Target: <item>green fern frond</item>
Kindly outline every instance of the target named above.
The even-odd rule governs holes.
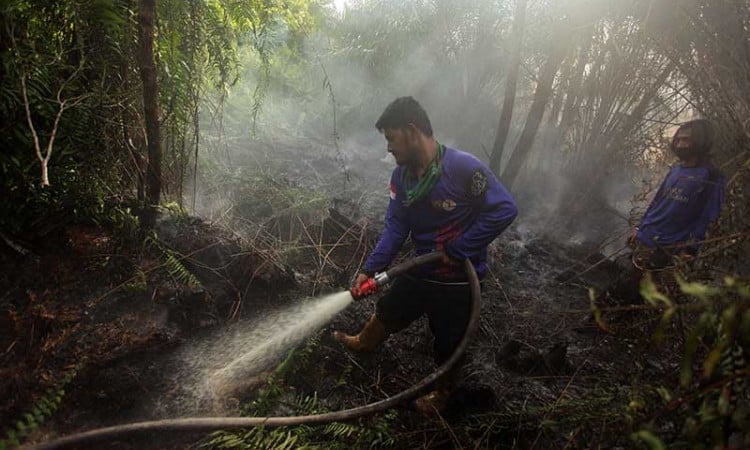
[[[51,416],[59,407],[65,395],[64,386],[71,382],[84,362],[80,362],[61,377],[59,388],[51,388],[46,391],[45,395],[36,400],[29,410],[21,414],[19,419],[15,421],[13,426],[5,430],[5,438],[0,441],[0,450],[18,447],[29,434],[41,426],[47,418]]]
[[[176,281],[192,288],[202,287],[200,280],[188,270],[181,260],[182,258],[177,255],[175,251],[162,242],[155,236],[149,234],[144,241],[145,244],[156,248],[161,253],[165,260],[165,266],[170,276]]]

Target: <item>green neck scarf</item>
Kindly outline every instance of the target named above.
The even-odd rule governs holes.
[[[404,203],[407,207],[424,198],[437,182],[441,174],[441,164],[445,151],[445,147],[441,144],[437,142],[437,155],[429,164],[424,174],[415,186],[413,183],[416,177],[406,168],[403,172],[402,179],[402,185],[405,187],[406,199]],[[413,185],[410,189],[409,185]]]

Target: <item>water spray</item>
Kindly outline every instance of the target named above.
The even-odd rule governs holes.
[[[329,413],[301,416],[279,417],[204,417],[169,419],[133,423],[102,428],[76,434],[33,446],[25,447],[29,450],[49,450],[88,447],[96,443],[122,439],[129,436],[140,435],[149,432],[206,433],[218,430],[240,429],[258,426],[269,428],[302,425],[316,425],[353,420],[387,410],[424,394],[433,387],[434,383],[451,370],[465,353],[470,339],[478,325],[480,306],[480,283],[472,263],[467,259],[463,262],[470,288],[472,300],[470,317],[464,335],[449,359],[426,377],[411,387],[389,398],[363,406]],[[372,294],[388,284],[390,279],[406,272],[419,265],[437,262],[443,258],[441,253],[432,253],[417,257],[377,275],[367,282],[367,292],[360,289],[351,295],[356,298]]]
[[[395,266],[368,279],[359,286],[321,299],[300,305],[295,312],[300,318],[291,323],[276,324],[273,318],[269,318],[274,330],[271,338],[258,342],[251,338],[241,344],[249,349],[232,358],[231,362],[212,372],[208,378],[208,389],[215,406],[219,409],[224,400],[247,390],[258,383],[264,377],[258,376],[258,372],[266,372],[279,355],[299,344],[305,338],[329,321],[352,302],[374,294],[384,288],[396,277],[420,265],[437,262],[442,259],[442,253],[435,252],[417,257]],[[260,328],[264,328],[265,321],[260,324]],[[286,311],[283,316],[288,316]]]
[[[230,359],[222,359],[221,368],[214,367],[206,373],[202,387],[208,391],[215,408],[221,410],[225,401],[245,392],[262,382],[279,358],[295,347],[330,321],[353,301],[352,295],[347,291],[341,292],[299,303],[281,311],[276,311],[254,324],[255,328],[252,333],[240,333],[231,344],[238,347],[239,352],[229,352]]]

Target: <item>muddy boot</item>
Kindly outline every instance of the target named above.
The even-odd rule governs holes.
[[[414,408],[426,417],[434,418],[439,416],[445,409],[456,384],[460,370],[464,363],[464,360],[462,360],[458,363],[440,379],[436,383],[434,390],[419,398],[414,403]]]
[[[340,342],[351,351],[360,352],[373,350],[378,345],[385,340],[388,335],[384,324],[373,314],[358,335],[352,336],[339,331],[333,331],[333,338]]]
[[[446,386],[439,386],[434,390],[414,401],[414,406],[416,410],[425,416],[430,417],[437,417],[445,408],[452,392],[452,390]]]

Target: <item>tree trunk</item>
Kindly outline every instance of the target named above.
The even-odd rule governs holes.
[[[541,70],[531,107],[521,136],[502,175],[502,180],[507,188],[511,188],[530,152],[547,104],[552,92],[552,85],[556,74],[565,54],[565,45],[566,37],[558,35],[555,40],[552,51]]]
[[[48,171],[48,160],[49,159],[45,158],[41,161],[41,185],[42,187],[46,187],[50,186]]]
[[[518,71],[520,64],[520,58],[523,40],[523,30],[525,22],[526,4],[527,0],[517,0],[516,8],[512,30],[512,52],[509,71],[506,81],[504,96],[500,119],[495,140],[490,158],[490,167],[493,172],[499,175],[503,151],[509,130],[513,112],[517,82]]]
[[[575,121],[574,117],[581,103],[584,73],[586,66],[588,54],[591,48],[593,40],[593,25],[587,29],[584,40],[580,47],[571,78],[568,82],[566,96],[563,109],[557,125],[564,134]]]
[[[143,227],[152,227],[155,221],[156,207],[160,202],[161,180],[161,144],[160,133],[158,84],[156,67],[153,48],[154,44],[154,31],[156,11],[156,0],[139,0],[139,37],[138,60],[143,87],[144,119],[146,128],[148,155],[148,161],[146,169],[146,211],[143,217]]]

